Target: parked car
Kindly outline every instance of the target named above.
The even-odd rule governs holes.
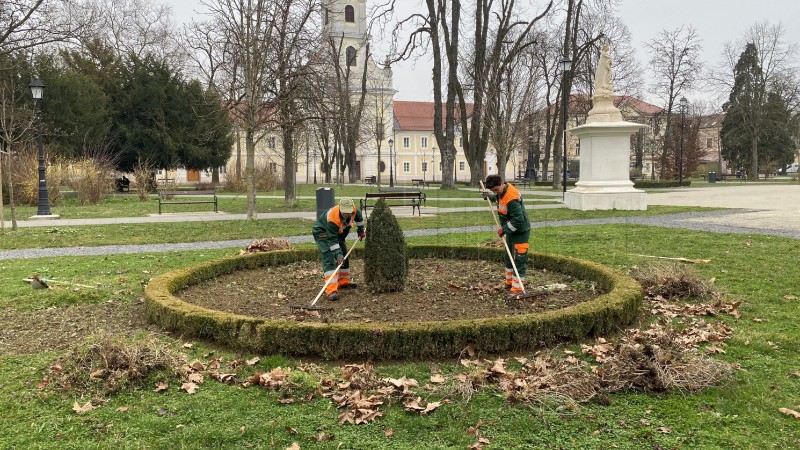
[[[798,169],[800,165],[799,163],[794,163],[787,166],[786,171],[787,175],[795,175],[798,173]]]

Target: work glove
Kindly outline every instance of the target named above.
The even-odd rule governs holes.
[[[489,197],[490,192],[488,191],[481,191],[482,196],[484,200],[487,200]]]
[[[344,259],[343,255],[341,252],[337,252],[335,256],[336,257],[337,265],[339,265],[343,263]]]
[[[498,236],[502,238],[503,237],[505,233],[503,229],[502,228],[498,228],[497,231]]]
[[[366,238],[366,235],[365,231],[362,231],[358,233],[358,237],[361,241],[362,240]]]

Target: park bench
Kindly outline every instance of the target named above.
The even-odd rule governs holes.
[[[377,181],[376,176],[368,176],[363,179],[363,180],[365,184],[370,185],[375,185]]]
[[[513,184],[526,187],[530,187],[530,185],[534,182],[529,178],[518,178],[511,184]]]
[[[159,213],[160,215],[162,212],[162,205],[171,204],[214,204],[214,213],[218,212],[218,206],[216,192],[212,190],[206,190],[204,191],[158,191]],[[195,199],[185,198],[188,196],[203,196],[203,198]],[[210,200],[208,196],[214,197]]]
[[[429,187],[431,182],[426,180],[420,179],[412,179],[412,186],[417,187]]]
[[[426,200],[426,194],[418,190],[408,190],[406,189],[400,190],[388,188],[381,188],[380,192],[374,193],[366,193],[364,198],[360,200],[360,209],[366,214],[367,209],[373,207],[375,202],[379,199],[384,199],[388,206],[412,206],[412,217],[416,208],[421,217],[421,206]]]

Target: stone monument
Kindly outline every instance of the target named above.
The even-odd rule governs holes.
[[[646,192],[635,189],[629,175],[630,153],[630,135],[646,125],[624,121],[619,109],[614,106],[614,98],[612,82],[612,64],[608,45],[604,45],[601,51],[595,78],[594,92],[592,98],[593,106],[588,115],[586,124],[572,129],[570,133],[580,139],[580,176],[575,188],[565,192],[565,204],[569,209],[584,210],[647,210]]]

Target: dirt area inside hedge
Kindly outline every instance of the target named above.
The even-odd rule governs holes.
[[[176,296],[188,302],[212,309],[255,317],[340,323],[428,321],[466,319],[510,316],[559,309],[595,298],[603,293],[594,283],[557,273],[534,270],[528,272],[526,290],[536,296],[522,300],[507,300],[508,295],[504,289],[502,262],[440,259],[416,259],[410,261],[409,275],[404,292],[373,294],[363,282],[363,260],[354,260],[351,264],[352,281],[360,286],[355,289],[340,289],[341,300],[332,303],[323,295],[316,305],[334,309],[321,315],[293,311],[291,306],[309,306],[324,284],[320,261],[301,261],[284,266],[237,272],[219,277],[177,292]]]

